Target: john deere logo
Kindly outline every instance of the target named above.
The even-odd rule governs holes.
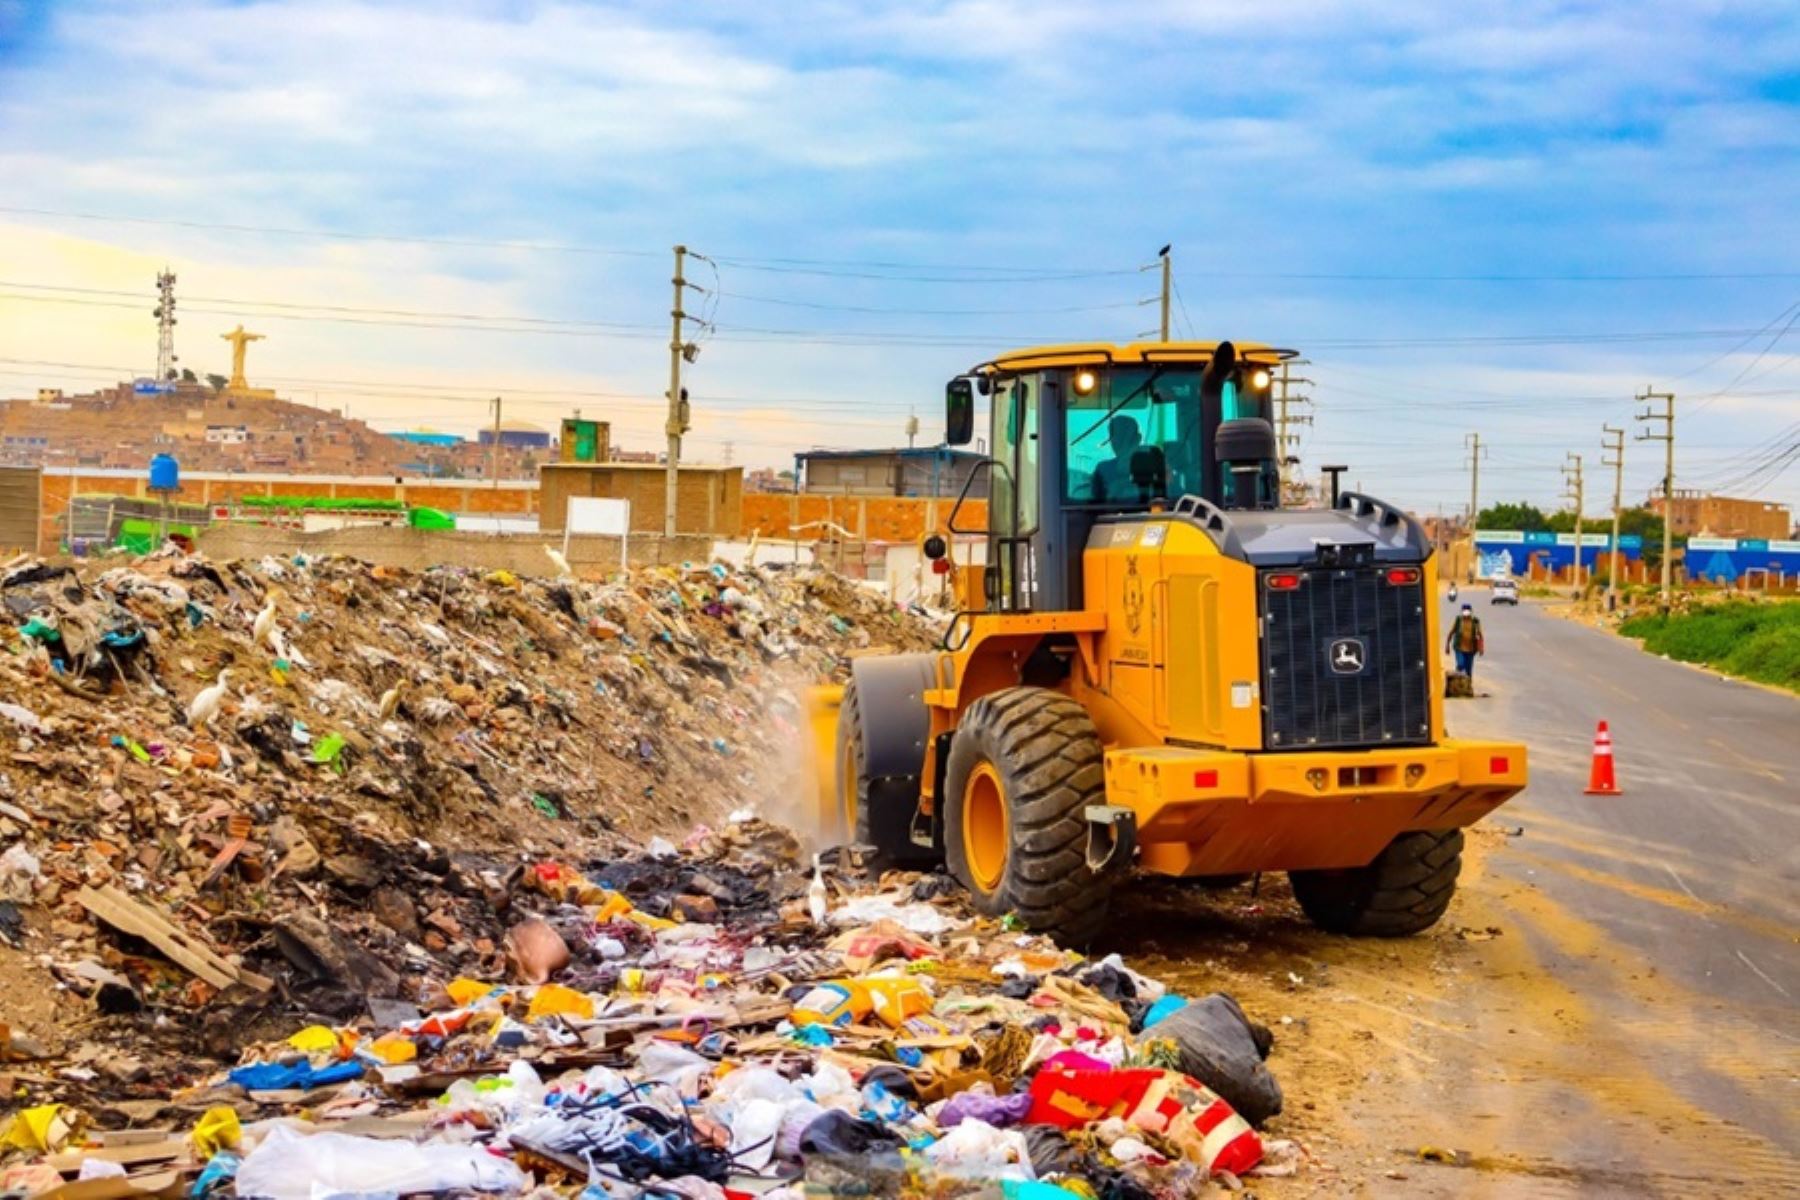
[[[1361,638],[1340,638],[1331,642],[1328,649],[1328,661],[1333,672],[1339,674],[1360,674],[1364,669],[1366,661],[1366,645]]]
[[[1138,572],[1137,556],[1130,556],[1127,560],[1127,573],[1123,587],[1123,604],[1128,631],[1134,636],[1139,633],[1142,623],[1144,600],[1142,579]]]

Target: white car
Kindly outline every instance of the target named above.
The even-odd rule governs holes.
[[[1519,587],[1516,580],[1509,578],[1503,578],[1493,580],[1490,604],[1510,604],[1516,606],[1519,602]]]

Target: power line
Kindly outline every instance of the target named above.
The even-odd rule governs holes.
[[[1198,340],[1196,328],[1189,315],[1185,301],[1180,290],[1178,278],[1171,277],[1174,296],[1177,302],[1183,321],[1187,328],[1189,339]]]
[[[537,318],[468,318],[444,313],[442,319],[396,319],[354,316],[333,311],[328,306],[292,305],[297,311],[256,312],[265,319],[477,332],[647,340],[661,340],[651,327],[584,322],[550,322]],[[1565,334],[1469,335],[1403,338],[1327,338],[1297,339],[1303,344],[1339,349],[1396,349],[1625,344],[1671,341],[1703,341],[1742,336],[1742,330],[1688,330]],[[945,335],[843,331],[797,328],[720,325],[721,341],[824,345],[969,346],[987,348],[1010,341],[1019,344],[1057,341],[1057,336],[998,332]],[[27,303],[50,303],[133,309],[137,304],[85,298],[0,292],[0,298]],[[243,310],[189,309],[207,315],[238,316]],[[273,302],[225,301],[248,308],[273,307]],[[519,326],[493,324],[496,320],[517,321]]]
[[[391,316],[439,320],[496,323],[515,323],[567,327],[648,330],[656,328],[647,324],[512,316],[501,314],[478,314],[439,310],[420,310],[279,301],[226,297],[190,296],[187,301],[270,309],[362,315]],[[8,280],[0,280],[0,287],[83,295],[150,299],[149,294],[131,290],[93,288]]]
[[[1722,388],[1704,397],[1690,411],[1700,411],[1725,394],[1733,387],[1744,379],[1794,327],[1796,322],[1800,320],[1800,302],[1791,308],[1791,314],[1781,329],[1774,334],[1747,366]]]

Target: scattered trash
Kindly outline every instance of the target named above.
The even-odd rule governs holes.
[[[282,1200],[440,1192],[577,1197],[803,1195],[854,1183],[867,1194],[1019,1197],[1193,1195],[1209,1176],[1251,1171],[1265,1152],[1252,1124],[1280,1106],[1253,1024],[1222,995],[1190,1002],[1113,956],[1094,963],[1008,921],[975,917],[945,876],[888,875],[878,889],[845,876],[747,803],[790,795],[791,749],[809,734],[796,688],[845,674],[851,656],[875,648],[926,649],[934,629],[828,572],[701,565],[634,572],[605,584],[440,568],[421,573],[307,556],[222,565],[166,552],[100,575],[5,573],[12,627],[43,614],[39,634],[0,643],[0,693],[52,732],[0,719],[0,796],[32,803],[1,809],[0,898],[31,918],[4,922],[82,1015],[84,1048],[14,1078],[6,1163],[36,1193],[84,1177],[106,1197],[243,1195]],[[41,661],[49,644],[67,678]]]

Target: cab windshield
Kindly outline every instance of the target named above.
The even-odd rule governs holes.
[[[1161,497],[1203,493],[1200,425],[1202,369],[1195,365],[1116,368],[1098,373],[1097,385],[1087,396],[1067,387],[1065,434],[1067,503],[1133,506]],[[1234,388],[1227,383],[1226,398],[1231,400]]]

